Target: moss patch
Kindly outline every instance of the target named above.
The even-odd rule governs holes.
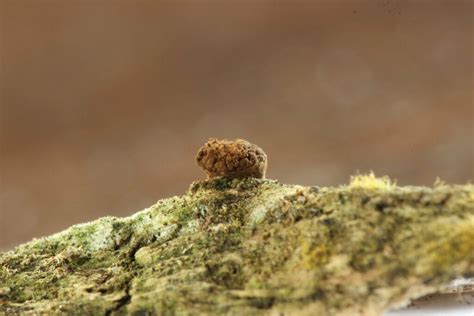
[[[387,308],[424,294],[439,290],[455,277],[474,277],[474,185],[452,186],[441,184],[434,188],[414,187],[398,187],[387,179],[369,175],[355,177],[348,186],[325,188],[284,185],[272,180],[220,178],[194,183],[185,195],[164,200],[127,218],[106,217],[93,222],[74,226],[60,233],[24,244],[12,251],[0,254],[0,314],[26,314],[31,313],[93,315],[104,314],[177,314],[184,315],[207,314],[279,314],[379,314]]]

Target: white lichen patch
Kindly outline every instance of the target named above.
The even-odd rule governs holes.
[[[197,233],[200,225],[198,220],[190,220],[180,229],[181,234],[185,234],[183,235]]]
[[[104,249],[113,247],[114,243],[115,243],[113,234],[114,230],[112,220],[104,220],[99,224],[101,224],[99,229],[95,229],[94,233],[90,237],[89,249],[92,251],[96,251]]]
[[[262,205],[255,207],[252,211],[250,215],[250,222],[255,225],[260,223],[263,222],[269,209],[269,208]]]

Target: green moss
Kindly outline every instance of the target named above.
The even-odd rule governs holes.
[[[387,178],[380,179],[371,174],[353,178],[348,186],[326,188],[283,185],[273,180],[220,178],[193,183],[185,195],[164,200],[127,218],[106,217],[93,222],[74,226],[60,233],[25,244],[12,251],[0,254],[0,314],[27,314],[31,313],[87,315],[108,314],[164,315],[227,314],[266,314],[277,313],[318,315],[379,313],[396,301],[400,302],[441,288],[457,276],[474,277],[473,241],[474,237],[474,185],[452,186],[438,183],[435,188],[413,187],[398,187]]]

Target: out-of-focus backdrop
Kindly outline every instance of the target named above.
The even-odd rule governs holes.
[[[31,238],[53,233],[71,225],[106,215],[125,216],[155,203],[158,199],[183,193],[192,181],[205,178],[194,162],[195,151],[210,137],[247,139],[261,146],[269,156],[268,177],[287,183],[324,186],[347,183],[351,174],[373,170],[378,175],[390,175],[401,184],[432,185],[437,176],[447,182],[464,183],[473,179],[473,2],[468,0],[395,1],[381,0],[355,1],[164,1],[0,0],[1,35],[1,126],[0,249],[8,249]]]

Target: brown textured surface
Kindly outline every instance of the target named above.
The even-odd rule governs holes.
[[[377,175],[388,175],[402,185],[431,185],[437,177],[449,183],[462,183],[474,179],[472,50],[474,37],[472,1],[433,0],[287,1],[208,1],[0,0],[0,248],[6,249],[32,238],[51,234],[72,225],[106,215],[125,216],[162,198],[182,194],[193,180],[204,178],[194,162],[196,151],[209,137],[248,139],[264,148],[270,163],[266,177],[282,182],[306,185],[335,186],[347,182],[351,174],[373,170]]]
[[[196,159],[199,166],[204,169],[209,178],[221,176],[232,178],[242,178],[246,177],[265,178],[267,163],[267,157],[263,150],[254,144],[242,139],[230,140],[219,140],[211,137],[198,151]]]

